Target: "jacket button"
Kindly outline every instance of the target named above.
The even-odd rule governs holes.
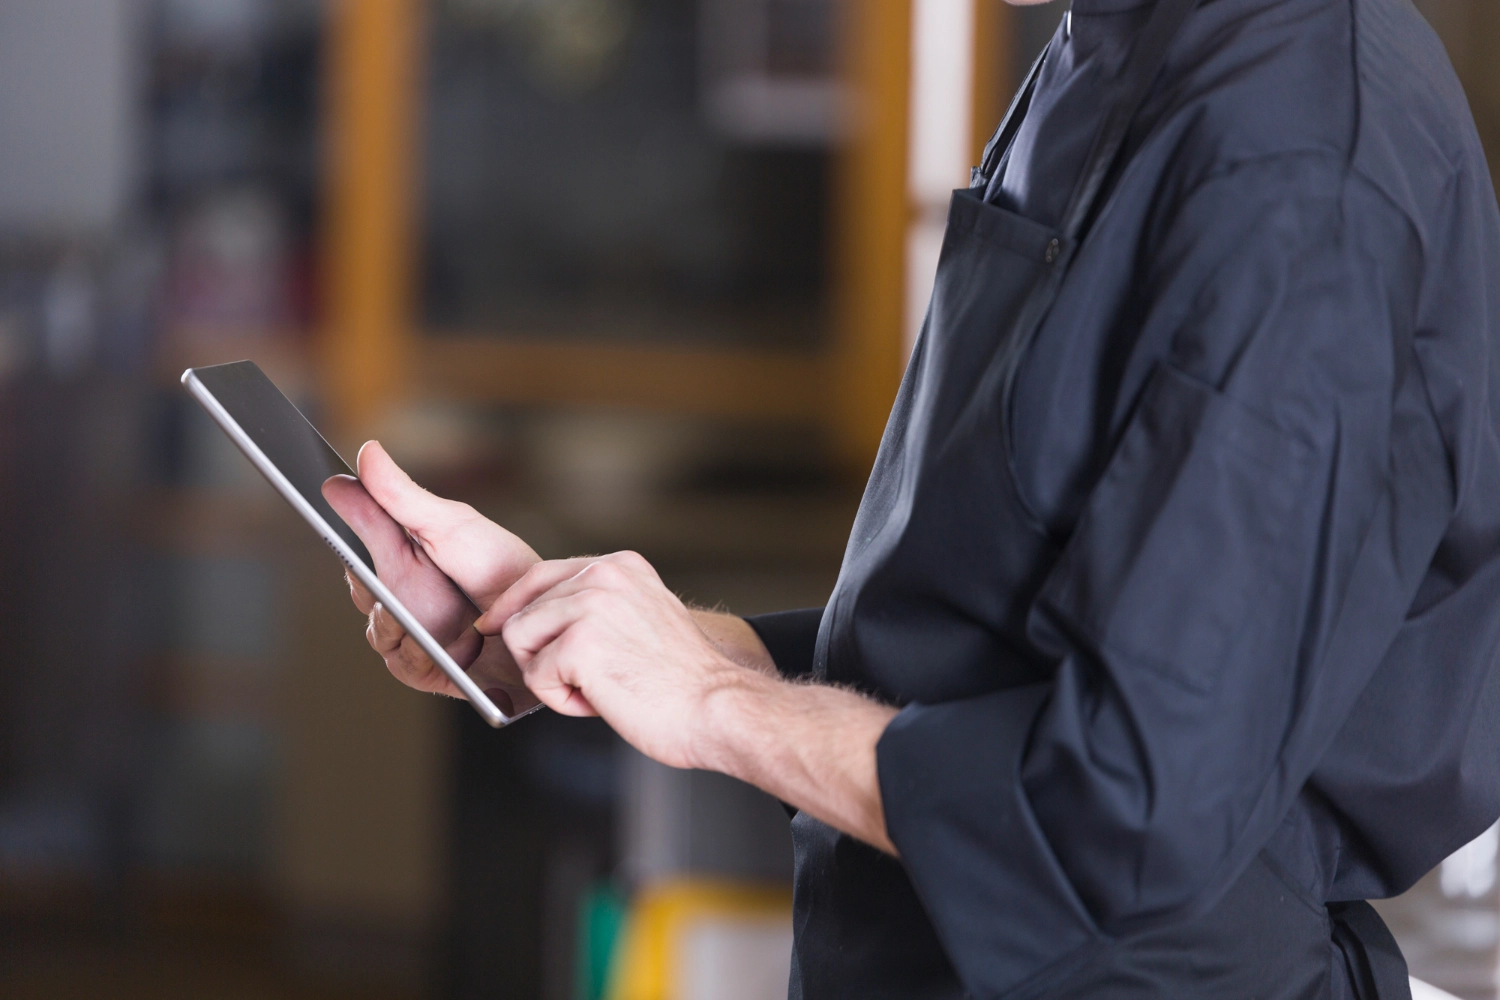
[[[1054,263],[1060,252],[1060,241],[1055,238],[1048,243],[1045,253],[1045,261],[1048,265]]]

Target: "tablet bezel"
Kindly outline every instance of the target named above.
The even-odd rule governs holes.
[[[276,490],[317,533],[356,577],[413,638],[454,684],[485,721],[494,728],[501,728],[541,708],[540,704],[513,715],[503,712],[468,675],[380,580],[371,566],[366,566],[349,545],[296,489],[196,374],[196,369],[189,368],[182,375],[181,382],[240,450]],[[234,362],[256,367],[252,361]]]

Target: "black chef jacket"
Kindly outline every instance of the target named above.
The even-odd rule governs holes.
[[[828,608],[753,620],[783,672],[850,684],[903,707],[877,747],[883,807],[899,863],[799,813],[793,991],[807,997],[1027,996],[1120,936],[1203,915],[1263,856],[1311,898],[1331,903],[1397,894],[1500,815],[1500,685],[1492,668],[1500,625],[1500,453],[1495,410],[1500,302],[1500,214],[1465,99],[1438,42],[1407,0],[1204,0],[1174,42],[1058,296],[1021,361],[1007,399],[980,422],[956,421],[986,354],[968,341],[935,344],[930,323],[913,352]],[[1120,50],[1107,38],[1037,86],[1033,142],[1018,141],[984,196],[1050,226],[1049,182],[1071,185],[1069,150],[1089,130],[1089,75],[1104,81]],[[1132,19],[1129,0],[1076,0],[1073,33],[1085,39],[1084,17]]]

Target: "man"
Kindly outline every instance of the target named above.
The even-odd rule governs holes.
[[[936,288],[827,608],[746,621],[684,608],[638,555],[542,562],[518,539],[465,508],[420,492],[373,443],[360,454],[360,478],[326,487],[398,594],[490,685],[572,715],[598,713],[639,750],[669,765],[715,769],[747,780],[797,808],[794,997],[1406,997],[1401,954],[1365,899],[1397,893],[1500,815],[1500,679],[1492,668],[1500,625],[1500,449],[1494,414],[1500,322],[1500,215],[1465,100],[1435,38],[1405,0],[1077,0],[967,191],[956,193]],[[371,642],[406,684],[448,692],[447,682],[357,586]],[[439,569],[480,602],[478,619]]]

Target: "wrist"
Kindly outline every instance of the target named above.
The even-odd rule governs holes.
[[[693,766],[699,769],[715,771],[743,780],[750,780],[743,767],[747,756],[745,741],[764,728],[764,722],[774,716],[769,706],[784,683],[778,678],[725,658],[720,675],[704,695],[697,717],[697,729],[693,741]]]
[[[691,609],[692,617],[700,629],[726,658],[741,666],[750,668],[765,674],[777,676],[777,669],[768,651],[753,628],[743,619],[734,615],[702,609]]]

